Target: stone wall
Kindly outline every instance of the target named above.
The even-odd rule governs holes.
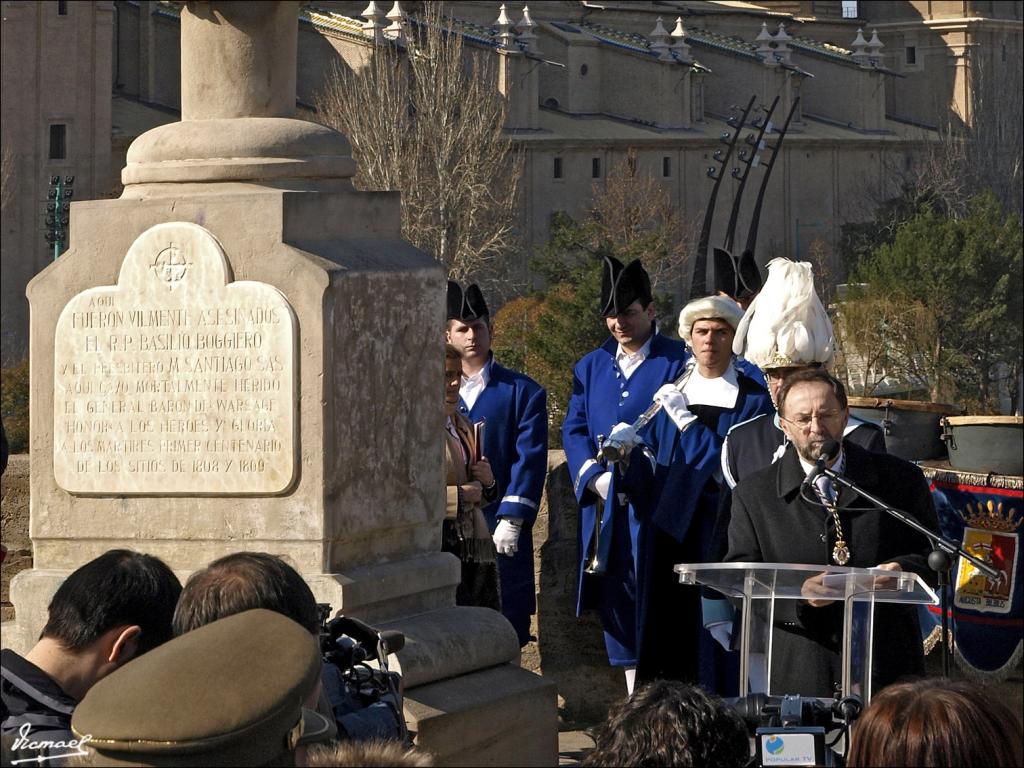
[[[56,3],[4,3],[0,40],[3,99],[0,108],[3,136],[4,203],[0,217],[0,320],[0,357],[6,365],[25,358],[28,347],[29,311],[24,288],[31,278],[54,259],[54,249],[44,239],[44,206],[51,176],[74,176],[73,200],[104,197],[109,184],[111,144],[111,110],[113,27],[113,4],[105,2],[67,3],[63,14]],[[64,151],[50,144],[51,126],[63,125]]]
[[[626,693],[623,672],[609,666],[597,613],[589,612],[580,619],[575,614],[579,558],[578,530],[579,514],[563,450],[549,451],[547,477],[544,494],[533,531],[538,605],[531,632],[537,639],[524,649],[523,666],[555,681],[559,691],[559,706],[563,722],[590,723],[603,720],[610,705]]]
[[[10,580],[15,574],[32,566],[32,547],[28,532],[29,520],[29,456],[24,454],[10,456],[8,467],[0,480],[0,538],[7,550],[0,572],[0,620],[7,621],[14,619],[14,610],[10,601],[9,588]]]

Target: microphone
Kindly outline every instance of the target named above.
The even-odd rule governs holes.
[[[808,486],[814,483],[815,479],[823,472],[830,462],[834,460],[838,455],[840,450],[840,444],[834,440],[826,440],[822,446],[821,451],[812,468],[806,476],[803,482],[803,486]]]

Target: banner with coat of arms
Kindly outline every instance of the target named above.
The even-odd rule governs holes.
[[[953,590],[951,620],[955,638],[955,658],[959,666],[972,677],[988,680],[1002,680],[1019,664],[1024,646],[1024,580],[1021,573],[1021,536],[1024,519],[1024,477],[979,474],[947,469],[921,467],[929,481],[942,532],[946,537],[961,542],[964,549],[993,566],[999,573],[999,579],[986,578],[970,563],[959,558],[950,579]],[[928,606],[928,618],[932,625],[923,627],[926,633],[931,629],[935,640],[940,637],[941,612],[939,606]]]

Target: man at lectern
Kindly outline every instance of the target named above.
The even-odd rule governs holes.
[[[783,384],[777,396],[781,425],[790,442],[781,460],[741,480],[734,490],[728,536],[727,562],[764,562],[818,564],[911,571],[931,579],[926,560],[931,549],[927,539],[844,486],[837,492],[830,478],[821,474],[812,485],[804,482],[816,461],[825,454],[828,467],[937,532],[937,518],[925,478],[919,468],[892,455],[871,453],[842,438],[849,416],[846,394],[842,384],[820,368],[794,372]],[[842,680],[843,603],[834,599],[778,600],[775,611],[771,693],[832,697]],[[923,653],[916,611],[908,606],[880,605],[875,608],[873,691],[903,677],[924,675]],[[841,444],[835,455],[828,455],[829,444]]]

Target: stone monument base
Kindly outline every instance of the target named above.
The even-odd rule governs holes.
[[[407,690],[405,696],[405,711],[410,730],[416,732],[416,746],[431,753],[439,766],[552,766],[558,764],[557,695],[555,684],[512,664],[498,666]]]

